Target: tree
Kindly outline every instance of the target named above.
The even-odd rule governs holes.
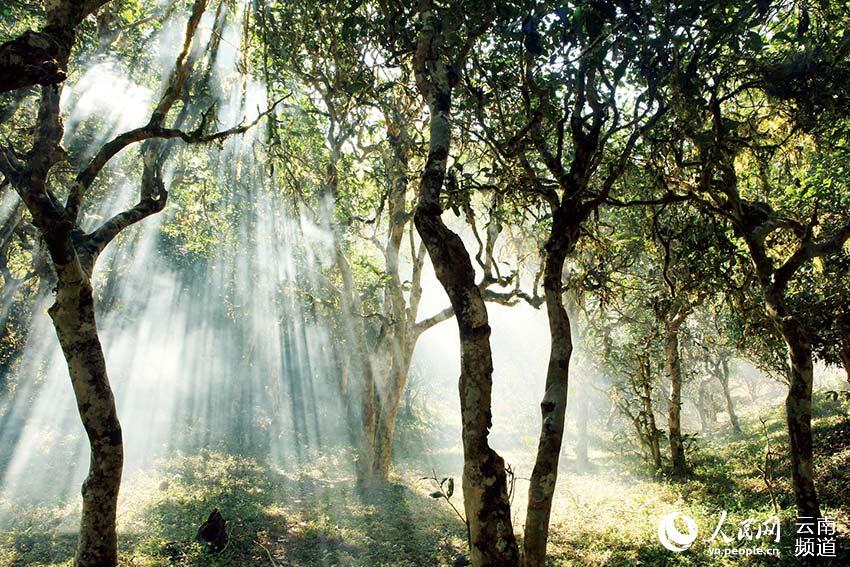
[[[364,484],[385,483],[389,476],[396,419],[417,342],[422,333],[455,315],[450,307],[420,319],[421,279],[426,257],[425,245],[415,239],[409,200],[412,170],[421,160],[422,139],[417,129],[424,104],[410,79],[411,61],[384,56],[385,40],[369,21],[368,5],[352,12],[347,2],[316,4],[295,2],[263,8],[260,21],[263,36],[283,38],[268,46],[269,67],[279,89],[291,76],[303,83],[304,106],[313,118],[309,136],[323,140],[319,158],[325,169],[317,177],[314,162],[306,168],[296,160],[284,160],[283,168],[291,178],[316,178],[316,220],[332,227],[335,239],[335,264],[341,280],[337,295],[346,314],[339,330],[345,343],[355,345],[356,360],[344,363],[343,374],[352,374],[357,384],[363,384],[359,391],[350,391],[348,377],[341,380],[343,398],[352,400],[358,407],[351,407],[350,426],[359,432],[358,476]],[[497,280],[485,279],[478,284],[486,300],[509,302],[510,298],[488,289]],[[361,261],[375,264],[371,279],[359,279],[353,265]],[[379,255],[377,263],[358,244],[365,243]],[[405,256],[409,256],[411,278],[405,282]],[[321,20],[322,33],[312,33],[310,25]],[[354,162],[365,169],[365,175],[355,172]]]
[[[125,229],[162,210],[166,204],[168,193],[163,182],[162,165],[170,149],[167,140],[178,140],[189,144],[206,143],[244,132],[253,124],[241,124],[228,130],[209,133],[206,113],[194,130],[186,131],[165,125],[171,110],[183,95],[194,62],[190,54],[195,34],[206,6],[206,0],[195,0],[188,23],[182,49],[166,82],[164,91],[147,124],[120,134],[100,147],[89,161],[75,165],[78,173],[66,187],[66,203],[60,203],[60,191],[63,187],[62,177],[54,174],[57,165],[72,159],[62,146],[64,128],[60,107],[60,85],[42,86],[32,148],[25,153],[9,147],[0,148],[0,170],[24,203],[40,236],[44,240],[57,281],[55,301],[49,312],[66,360],[80,416],[91,446],[90,469],[82,489],[83,507],[76,563],[81,566],[115,565],[117,561],[116,510],[123,463],[123,445],[121,429],[96,324],[92,277],[97,259],[109,243]],[[140,155],[143,167],[139,200],[136,205],[114,216],[87,234],[81,227],[83,205],[100,173],[119,152],[141,141]],[[92,3],[60,2],[48,14],[48,23],[53,32],[73,41],[76,26],[85,14],[81,10],[97,7]],[[69,56],[66,52],[58,60],[56,76],[66,75]]]
[[[573,342],[570,319],[564,303],[564,265],[579,241],[587,223],[608,198],[627,165],[632,151],[643,132],[664,112],[654,99],[652,81],[636,82],[628,75],[636,57],[652,58],[650,51],[638,52],[630,34],[642,32],[634,21],[625,31],[616,25],[618,9],[615,3],[597,2],[571,10],[543,2],[503,8],[493,34],[495,44],[481,43],[472,56],[472,68],[466,75],[467,99],[474,122],[473,132],[491,148],[498,173],[516,201],[534,204],[545,212],[546,239],[541,251],[543,295],[549,321],[551,345],[546,384],[541,406],[541,426],[535,464],[531,477],[524,540],[524,558],[527,565],[544,565],[550,516],[563,437]],[[637,90],[630,108],[623,109],[618,101],[627,83]],[[517,35],[516,23],[523,22]]]
[[[789,301],[789,287],[802,268],[817,258],[826,259],[838,253],[850,235],[850,224],[835,205],[840,199],[831,198],[819,187],[807,201],[782,199],[787,171],[803,179],[809,178],[809,163],[830,150],[799,130],[801,114],[788,114],[785,123],[771,131],[763,128],[767,120],[776,122],[778,105],[770,104],[777,74],[767,77],[761,73],[765,64],[758,59],[766,29],[784,30],[778,42],[788,37],[787,29],[797,25],[797,15],[778,14],[754,2],[727,12],[725,3],[719,2],[717,6],[687,7],[667,12],[673,15],[661,24],[664,29],[675,29],[680,24],[686,32],[672,41],[670,61],[675,61],[674,78],[667,93],[675,111],[678,124],[685,136],[685,144],[674,151],[673,165],[679,177],[675,185],[688,191],[693,201],[729,223],[753,266],[765,313],[782,337],[790,359],[789,384],[786,408],[790,444],[793,487],[799,515],[817,517],[821,513],[815,488],[811,429],[813,366],[812,336],[816,329],[808,329]],[[780,159],[779,149],[788,147],[791,139],[811,150],[800,155],[784,154],[788,161]],[[795,91],[784,98],[803,111],[813,96]],[[817,23],[824,37],[836,20],[824,18]],[[760,39],[743,41],[744,30],[756,28]],[[795,50],[783,53],[784,63],[800,55]],[[795,79],[805,82],[807,72],[818,75],[813,65]],[[833,53],[831,44],[822,40],[823,53]],[[695,18],[706,18],[707,26],[695,25]],[[836,184],[844,184],[844,179],[834,179]]]
[[[418,198],[414,213],[414,223],[433,265],[438,279],[449,297],[460,334],[461,358],[460,394],[464,456],[463,485],[464,504],[469,530],[471,560],[473,565],[518,565],[519,555],[511,521],[504,460],[489,446],[488,437],[491,422],[492,358],[487,310],[469,255],[460,237],[449,229],[441,219],[443,209],[441,200],[452,141],[451,113],[454,91],[469,52],[477,38],[490,27],[493,17],[491,4],[473,1],[442,7],[428,0],[424,0],[414,9],[408,9],[401,3],[380,2],[386,35],[394,37],[400,51],[410,55],[416,85],[429,110],[429,134],[427,158],[421,176]],[[403,28],[401,22],[415,15],[418,19],[419,29]]]

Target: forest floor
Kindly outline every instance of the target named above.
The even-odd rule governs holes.
[[[451,565],[464,550],[465,527],[445,501],[430,498],[435,485],[420,479],[422,472],[404,468],[390,487],[362,494],[337,456],[318,458],[294,471],[284,471],[249,458],[212,451],[169,459],[154,473],[130,474],[123,485],[119,518],[122,566],[196,565],[201,566],[238,565],[303,566],[331,565],[408,566]],[[780,457],[786,446],[783,411],[779,407],[766,413],[765,427],[755,415],[742,418],[743,436],[723,430],[697,442],[690,453],[694,475],[681,481],[649,473],[643,464],[618,454],[611,440],[595,439],[592,469],[579,473],[566,457],[558,486],[549,545],[551,565],[797,565],[790,525],[794,517],[786,461]],[[850,417],[847,405],[817,396],[814,428],[820,491],[824,513],[838,522],[837,558],[819,564],[850,565]],[[0,532],[0,565],[71,565],[78,509],[69,507],[21,509],[12,527]],[[737,530],[747,518],[759,523],[775,513],[764,478],[765,428],[773,455],[767,466],[782,521],[781,557],[719,557],[708,554],[711,547],[773,546],[772,540],[737,541]],[[694,517],[701,535],[691,549],[679,554],[661,547],[657,534],[658,519],[675,510]],[[214,507],[220,509],[228,521],[229,543],[221,553],[212,553],[193,542],[198,526]],[[703,541],[715,528],[722,510],[729,512],[722,531],[736,540],[728,545]],[[521,525],[526,485],[519,480],[515,488],[515,525]],[[462,509],[460,490],[451,500]]]

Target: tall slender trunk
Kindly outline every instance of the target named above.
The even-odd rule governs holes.
[[[343,314],[347,319],[344,332],[355,365],[352,369],[360,379],[354,388],[349,388],[349,394],[357,394],[359,402],[358,414],[360,425],[359,452],[355,469],[359,485],[365,488],[374,481],[373,473],[376,457],[376,430],[380,407],[375,380],[375,375],[361,311],[361,301],[354,277],[344,249],[343,237],[338,224],[334,219],[334,211],[328,211],[328,221],[334,230],[333,241],[335,262],[342,281],[340,300]],[[327,138],[329,149],[329,159],[326,169],[323,196],[332,198],[335,205],[339,197],[339,176],[338,165],[342,155],[342,146],[346,137],[337,136],[337,117],[335,113],[330,112],[331,123]],[[354,409],[355,404],[349,404],[349,409]],[[349,421],[353,421],[353,416],[349,415]]]
[[[384,481],[388,479],[393,453],[393,444],[396,421],[409,370],[412,357],[412,345],[400,345],[399,350],[394,354],[388,382],[385,387],[376,429],[374,473],[376,480]]]
[[[543,566],[545,562],[550,517],[564,428],[569,376],[569,364],[573,348],[569,317],[564,305],[562,275],[564,263],[572,241],[564,225],[563,212],[557,217],[545,249],[546,255],[544,266],[544,293],[550,330],[551,345],[544,396],[540,405],[542,421],[535,464],[530,481],[524,540],[525,564],[530,567]]]
[[[704,380],[700,382],[698,390],[697,408],[700,420],[701,430],[704,433],[708,431],[710,423],[708,417],[708,410],[707,406],[708,402],[707,397],[707,388],[708,382]]]
[[[357,395],[359,402],[360,438],[359,443],[360,449],[356,469],[359,483],[363,486],[370,485],[374,479],[373,474],[376,452],[375,444],[376,438],[377,417],[380,411],[380,401],[377,396],[373,366],[367,342],[365,326],[360,311],[360,301],[349,263],[346,258],[341,242],[337,238],[335,242],[335,255],[336,263],[342,277],[343,286],[341,297],[343,312],[349,319],[349,324],[346,329],[348,341],[351,347],[356,371],[359,377],[359,384],[348,390]]]
[[[683,440],[681,430],[681,408],[682,404],[681,397],[682,383],[681,364],[678,334],[679,326],[676,322],[668,323],[665,335],[665,357],[667,370],[671,383],[668,412],[668,419],[669,437],[673,475],[683,475],[687,473]]]
[[[662,469],[662,458],[660,436],[660,432],[656,424],[654,412],[652,406],[651,393],[648,382],[644,386],[644,393],[643,400],[647,426],[650,442],[650,446],[654,468],[658,469]]]
[[[123,465],[123,448],[122,433],[97,331],[91,283],[78,266],[56,265],[59,280],[55,302],[49,311],[67,363],[80,416],[90,443],[91,453],[89,473],[82,487],[83,507],[76,562],[79,567],[96,567],[113,566],[117,564],[116,510]]]
[[[380,412],[377,416],[375,447],[376,454],[373,466],[373,474],[378,481],[384,482],[388,479],[391,462],[396,419],[406,383],[416,341],[413,326],[416,317],[418,290],[411,289],[411,305],[409,310],[405,300],[404,289],[400,273],[400,250],[407,222],[406,205],[408,159],[405,146],[397,129],[388,126],[388,138],[390,145],[391,190],[388,199],[388,237],[385,249],[386,270],[389,277],[385,297],[388,314],[392,319],[388,372],[381,393]],[[402,130],[407,126],[399,125],[398,130]]]
[[[720,366],[718,376],[723,392],[726,404],[728,414],[733,431],[737,434],[741,434],[741,430],[739,420],[734,409],[734,405],[729,386],[729,369],[728,360],[723,360]]]

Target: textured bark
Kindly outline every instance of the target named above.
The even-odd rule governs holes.
[[[560,453],[563,437],[569,378],[569,364],[573,348],[569,317],[564,305],[562,276],[565,259],[578,235],[578,223],[570,222],[563,207],[556,212],[551,235],[545,246],[545,254],[543,286],[549,324],[551,345],[544,396],[540,405],[542,421],[535,464],[530,481],[524,540],[524,559],[527,566],[541,566],[545,564],[549,525],[553,497],[556,484]]]
[[[114,399],[107,374],[103,353],[97,332],[91,283],[77,261],[70,265],[56,265],[59,281],[55,303],[49,311],[67,363],[80,416],[90,443],[91,453],[89,473],[82,487],[83,506],[76,565],[83,567],[117,565],[116,509],[123,464],[123,442]]]
[[[469,524],[471,561],[474,566],[512,566],[518,564],[518,551],[512,527],[504,461],[489,445],[488,438],[491,423],[492,357],[489,340],[490,332],[486,307],[474,279],[474,270],[461,239],[442,223],[439,209],[431,209],[421,200],[415,215],[416,227],[428,250],[438,278],[450,297],[460,332],[461,354],[461,373],[459,382],[464,456],[463,483],[464,507]],[[441,185],[445,169],[445,152],[433,147],[435,122],[443,122],[442,127],[448,129],[448,123],[437,119],[432,111],[432,145],[422,183]]]
[[[662,462],[660,436],[660,432],[656,424],[655,416],[652,402],[651,383],[651,374],[650,363],[648,353],[644,353],[641,357],[640,363],[641,395],[644,416],[653,464],[657,470],[662,468]]]
[[[0,45],[0,92],[9,91],[37,85],[55,85],[65,80],[68,61],[76,36],[76,28],[84,18],[95,11],[109,0],[93,0],[81,1],[64,0],[48,3],[48,23],[41,31],[28,31],[19,36]]]
[[[798,516],[817,517],[821,515],[814,479],[812,428],[813,355],[811,342],[800,322],[787,311],[783,298],[776,290],[768,289],[765,298],[768,314],[779,329],[785,341],[789,352],[790,364],[789,389],[786,399],[786,418],[789,435],[793,487]]]
[[[789,437],[792,483],[798,516],[820,517],[820,508],[814,480],[813,446],[811,423],[812,416],[813,356],[811,341],[801,323],[787,308],[785,298],[787,285],[794,273],[803,262],[814,257],[810,249],[802,247],[779,268],[775,268],[765,249],[764,240],[764,230],[752,227],[753,223],[747,223],[749,209],[742,207],[745,215],[737,227],[746,240],[764,297],[765,312],[784,339],[789,355],[789,389],[786,399],[786,419]]]
[[[437,277],[449,297],[459,329],[461,357],[461,372],[459,383],[464,457],[463,484],[464,506],[469,529],[471,562],[474,567],[516,566],[519,562],[519,553],[512,527],[504,461],[489,445],[488,438],[491,421],[492,361],[488,315],[468,252],[459,236],[446,227],[441,218],[442,211],[440,197],[445,177],[451,139],[450,113],[453,81],[458,76],[454,69],[449,69],[443,49],[442,25],[429,2],[423,2],[420,7],[422,26],[417,42],[414,63],[417,85],[428,106],[430,115],[428,156],[421,178],[418,200],[414,216],[415,226],[426,247]]]
[[[674,318],[668,320],[665,335],[665,360],[670,381],[670,391],[668,411],[668,422],[672,469],[674,475],[683,475],[687,473],[687,468],[681,429],[681,405],[682,377],[678,335],[682,319],[677,312]]]

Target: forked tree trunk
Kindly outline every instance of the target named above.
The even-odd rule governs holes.
[[[530,481],[524,540],[525,564],[529,567],[541,566],[545,564],[549,524],[563,436],[569,377],[569,364],[573,348],[569,317],[564,305],[562,275],[564,263],[572,241],[570,237],[578,231],[567,232],[563,213],[556,214],[552,234],[545,247],[546,256],[544,267],[544,293],[550,330],[551,345],[544,396],[540,405],[542,421],[535,464]]]
[[[343,312],[349,319],[351,324],[346,328],[346,337],[359,379],[356,387],[349,388],[349,392],[357,396],[359,403],[358,413],[360,434],[358,459],[355,467],[359,484],[363,487],[368,487],[375,480],[373,474],[376,456],[376,437],[377,417],[380,411],[380,400],[377,398],[373,367],[367,342],[366,331],[360,311],[360,301],[351,269],[341,244],[337,237],[334,244],[336,264],[340,272],[343,284],[340,296]]]
[[[67,363],[80,416],[90,443],[91,452],[89,473],[82,487],[83,507],[76,561],[78,567],[103,567],[117,565],[116,511],[123,464],[123,448],[122,433],[97,331],[91,283],[78,266],[62,266],[57,267],[59,281],[55,303],[49,311]]]
[[[410,309],[405,301],[404,288],[400,272],[400,251],[407,219],[406,206],[408,157],[402,140],[396,129],[388,126],[388,138],[391,149],[391,188],[387,203],[389,223],[387,244],[385,248],[386,270],[389,277],[385,298],[388,314],[392,319],[388,374],[381,390],[380,412],[377,416],[375,447],[376,454],[373,465],[373,473],[375,480],[382,483],[387,481],[392,460],[393,441],[397,416],[408,375],[416,342],[414,327],[420,289],[411,289]],[[399,130],[407,126],[400,125]]]

